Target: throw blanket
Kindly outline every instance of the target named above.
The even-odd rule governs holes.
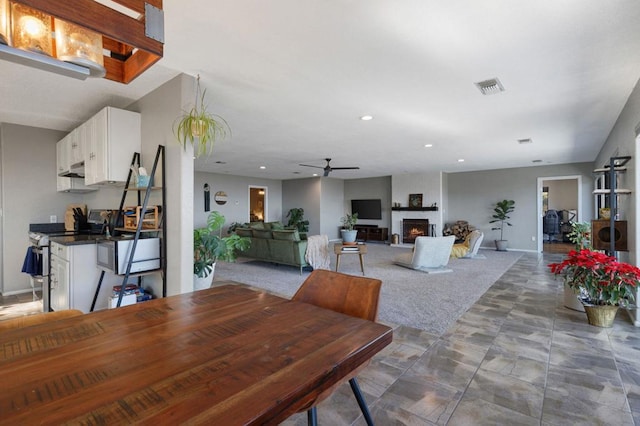
[[[311,265],[313,269],[330,269],[329,246],[328,235],[314,235],[308,237],[307,250],[306,248],[305,259],[309,265]]]

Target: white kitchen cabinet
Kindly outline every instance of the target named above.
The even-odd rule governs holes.
[[[55,311],[69,309],[79,309],[85,313],[89,313],[101,271],[96,266],[96,243],[73,245],[63,245],[51,241],[51,254],[50,258],[51,270],[51,293],[50,306]],[[108,305],[108,299],[111,294],[112,286],[121,284],[121,280],[112,279],[104,280],[96,305],[95,310],[106,309]]]
[[[57,170],[56,175],[66,172],[70,169],[68,153],[69,135],[68,135],[56,143],[56,158]]]
[[[50,306],[53,311],[58,311],[70,309],[69,290],[69,262],[61,257],[55,256],[52,254],[50,258]]]
[[[84,146],[86,142],[87,132],[87,123],[85,123],[80,126],[72,131],[68,136],[69,141],[67,146],[68,152],[69,163],[70,167],[77,165],[84,162]]]
[[[139,113],[119,109],[107,106],[88,121],[92,127],[88,132],[92,135],[85,140],[85,185],[108,184],[123,184],[126,180],[133,154],[141,150],[141,121]]]

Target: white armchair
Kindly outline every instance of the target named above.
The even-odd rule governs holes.
[[[428,273],[437,273],[452,272],[452,270],[446,268],[450,257],[452,247],[456,237],[452,236],[442,237],[417,237],[415,241],[415,246],[412,253],[405,253],[394,258],[394,264]]]

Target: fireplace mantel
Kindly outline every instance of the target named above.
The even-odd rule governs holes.
[[[438,207],[392,207],[391,210],[394,211],[438,211]]]

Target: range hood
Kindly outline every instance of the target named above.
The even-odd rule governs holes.
[[[58,176],[63,177],[68,177],[81,178],[85,177],[85,173],[84,162],[80,162],[72,165],[70,165],[69,170],[64,171],[59,173]]]

